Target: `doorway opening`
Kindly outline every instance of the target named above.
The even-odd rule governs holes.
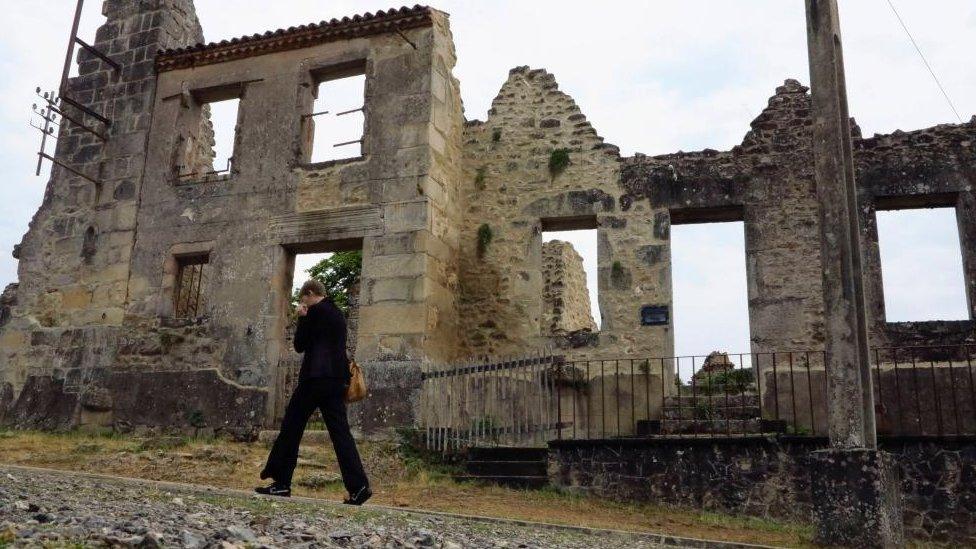
[[[679,377],[685,383],[690,382],[691,377],[707,366],[731,364],[731,368],[747,368],[751,366],[748,297],[745,252],[744,223],[740,220],[723,222],[676,224],[671,227],[672,288],[674,341]]]

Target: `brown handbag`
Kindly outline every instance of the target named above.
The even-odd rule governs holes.
[[[351,376],[349,385],[346,390],[345,395],[345,401],[350,403],[362,400],[367,396],[368,391],[365,379],[361,368],[355,360],[350,360],[349,367]]]

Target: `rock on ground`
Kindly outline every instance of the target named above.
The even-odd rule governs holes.
[[[31,470],[0,466],[0,546],[19,547],[80,545],[84,546],[150,548],[158,547],[211,548],[275,547],[414,548],[450,549],[491,547],[526,548],[658,547],[676,540],[611,532],[591,532],[400,511],[367,506],[356,508],[325,501],[271,499],[232,491],[182,485],[162,485],[144,481],[98,478],[70,472]]]

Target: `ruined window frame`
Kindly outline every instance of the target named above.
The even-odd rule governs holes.
[[[177,320],[198,320],[206,317],[206,307],[201,307],[198,303],[193,317],[179,316],[177,308],[178,287],[181,269],[187,262],[205,258],[205,263],[210,266],[208,276],[201,279],[200,289],[201,295],[207,296],[211,295],[214,287],[214,241],[205,241],[203,242],[182,243],[174,244],[170,249],[164,264],[159,303],[157,312],[161,318]]]
[[[965,248],[960,220],[960,194],[955,192],[913,195],[891,195],[874,197],[870,217],[870,221],[873,228],[876,249],[875,258],[877,262],[877,287],[881,310],[881,319],[885,325],[894,326],[922,322],[943,322],[949,325],[967,326],[976,319],[973,315],[972,297],[969,292],[969,287]],[[966,298],[967,317],[930,320],[915,319],[907,320],[889,320],[888,306],[883,273],[883,264],[881,254],[881,236],[878,227],[877,212],[883,212],[928,209],[947,209],[951,211],[956,223],[957,250],[960,255],[963,292]]]
[[[596,249],[598,266],[596,274],[595,286],[596,292],[596,307],[600,314],[599,321],[592,313],[592,300],[590,315],[596,327],[591,333],[595,336],[605,331],[609,325],[609,319],[604,316],[604,311],[600,301],[603,274],[599,268],[600,242],[600,222],[596,213],[570,216],[550,216],[540,217],[537,227],[538,235],[537,241],[540,261],[542,260],[542,248],[545,243],[543,234],[554,232],[587,231],[593,231],[596,236]],[[547,338],[560,337],[560,334],[554,333],[550,326],[544,325],[543,319],[545,315],[545,297],[540,293],[540,304],[543,314],[540,318],[539,328],[541,336]],[[585,287],[589,298],[590,281],[587,277]],[[539,274],[544,283],[544,273],[541,262]],[[583,254],[573,245],[573,250],[583,258]]]
[[[191,87],[184,83],[180,98],[181,108],[177,122],[181,139],[187,136],[199,139],[199,129],[202,125],[205,110],[210,104],[234,100],[238,101],[232,146],[227,166],[223,168],[214,166],[211,159],[210,170],[204,171],[197,169],[187,172],[186,165],[191,161],[186,157],[190,152],[178,144],[172,162],[173,179],[177,185],[197,184],[206,182],[225,181],[233,178],[239,171],[234,161],[239,152],[241,136],[243,132],[242,123],[246,85],[252,82],[239,81],[215,85]],[[212,118],[207,114],[211,129],[213,130]]]
[[[173,303],[173,319],[190,320],[205,316],[201,311],[206,305],[206,294],[202,293],[205,285],[210,286],[205,280],[209,279],[211,271],[209,254],[192,254],[177,257],[177,272],[172,295]]]
[[[299,166],[310,169],[316,169],[332,165],[362,161],[368,157],[369,129],[369,97],[368,59],[363,57],[347,61],[319,63],[315,64],[303,73],[304,86],[307,87],[308,99],[302,110],[300,118],[300,127]],[[360,139],[360,151],[358,155],[315,162],[311,161],[315,148],[314,137],[314,106],[323,83],[363,75],[362,104],[363,123]]]
[[[744,204],[729,204],[720,206],[692,206],[667,208],[669,229],[667,239],[670,252],[669,263],[669,322],[676,353],[678,346],[677,336],[682,330],[676,320],[683,318],[675,305],[679,295],[687,295],[677,291],[675,283],[679,278],[675,276],[675,268],[681,264],[675,256],[681,257],[674,251],[688,248],[674,244],[675,227],[738,223],[742,238],[741,259],[745,277],[744,284],[741,288],[745,306],[742,310],[746,337],[744,343],[747,349],[754,343],[755,332],[751,301],[753,297],[751,284],[755,277],[754,268],[750,260],[750,223],[746,218],[746,210]],[[696,349],[689,354],[685,351],[680,354],[690,356],[697,356],[708,351]],[[731,354],[743,354],[734,348],[730,348],[726,351]]]

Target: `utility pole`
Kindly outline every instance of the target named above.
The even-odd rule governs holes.
[[[824,307],[829,449],[813,452],[810,471],[818,542],[829,545],[863,547],[896,547],[902,543],[902,518],[896,470],[890,456],[877,450],[877,444],[859,235],[859,215],[837,0],[806,0],[807,35],[811,83],[813,130],[812,141],[815,181],[820,212],[821,249]]]
[[[857,201],[845,76],[837,6],[836,0],[807,0],[807,20],[812,99],[814,168],[820,212],[823,284],[829,412],[829,433],[831,445],[840,448],[876,448],[873,395],[868,346],[865,299],[863,289]]]

